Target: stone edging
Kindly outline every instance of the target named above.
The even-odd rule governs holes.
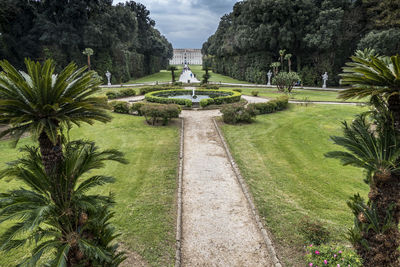
[[[276,267],[282,267],[282,266],[278,258],[271,240],[269,237],[268,233],[264,227],[257,210],[255,206],[249,191],[246,183],[242,176],[241,177],[240,171],[235,162],[230,152],[227,144],[214,118],[213,117],[213,122],[224,147],[224,149],[227,155],[236,177],[245,196],[252,212],[256,221],[258,227],[262,234],[265,243],[269,251],[269,253]]]
[[[176,233],[176,248],[175,263],[175,267],[180,267],[181,265],[181,261],[182,227],[182,186],[183,168],[183,164],[184,142],[184,118],[181,118],[181,121],[180,142],[179,167],[178,168],[178,180],[177,203],[177,210]]]

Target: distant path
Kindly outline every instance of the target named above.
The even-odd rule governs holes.
[[[191,70],[185,70],[187,71],[183,71],[181,75],[180,74],[179,82],[186,83],[188,83],[188,81],[191,83],[200,83],[200,81],[196,78],[195,77]]]
[[[237,180],[212,119],[220,114],[218,110],[204,111],[189,111],[185,110],[181,112],[184,119],[184,142],[182,228],[182,266],[274,266],[260,230],[257,226],[244,194]]]

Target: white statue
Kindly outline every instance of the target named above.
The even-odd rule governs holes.
[[[328,79],[328,75],[326,71],[322,76],[323,81],[323,85],[322,88],[326,88],[326,86],[327,88],[326,83]]]
[[[108,82],[108,86],[111,86],[111,74],[107,69],[107,72],[105,74],[107,78]]]
[[[267,86],[271,86],[271,78],[273,73],[272,73],[270,69],[268,73],[267,72],[268,77],[268,81]]]

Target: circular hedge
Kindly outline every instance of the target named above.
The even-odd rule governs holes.
[[[227,90],[222,90],[200,89],[196,89],[195,92],[196,95],[206,95],[210,97],[210,98],[200,100],[199,105],[203,107],[213,104],[220,105],[220,104],[231,103],[240,101],[241,93],[239,92]],[[192,107],[192,100],[188,99],[180,98],[167,98],[170,96],[191,95],[193,90],[181,89],[179,90],[165,90],[152,92],[145,94],[145,99],[150,102],[153,102],[167,104],[173,104],[184,105],[188,107]]]

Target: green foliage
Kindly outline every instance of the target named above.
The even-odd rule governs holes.
[[[121,152],[114,150],[99,151],[95,144],[90,142],[77,141],[65,144],[63,160],[50,177],[46,174],[38,148],[32,147],[25,147],[25,157],[11,163],[7,169],[1,173],[1,178],[7,177],[16,179],[22,183],[24,187],[0,194],[0,217],[2,223],[6,221],[11,223],[8,228],[0,237],[1,243],[0,250],[9,252],[16,248],[29,244],[34,245],[30,255],[21,261],[28,266],[35,266],[43,255],[48,255],[45,260],[52,266],[82,265],[117,266],[124,260],[123,253],[117,252],[118,245],[111,244],[118,235],[110,224],[113,214],[109,210],[113,202],[112,196],[98,195],[89,190],[115,182],[114,178],[98,174],[93,176],[87,175],[92,171],[102,168],[108,160],[126,163]]]
[[[124,89],[117,91],[110,91],[106,92],[106,96],[110,99],[122,98],[127,97],[134,96],[136,95],[136,91],[135,90],[131,88],[126,88],[128,89]]]
[[[169,65],[168,70],[171,71],[172,82],[174,85],[175,81],[175,73],[173,73],[179,69],[175,66],[170,66]]]
[[[99,86],[101,82],[95,72],[91,71],[87,72],[85,67],[78,69],[75,63],[71,63],[57,75],[55,75],[55,67],[52,60],[47,60],[42,64],[26,59],[25,62],[27,73],[22,71],[18,71],[6,60],[0,61],[0,67],[4,70],[0,75],[0,124],[10,124],[10,128],[0,133],[0,138],[10,133],[17,142],[24,133],[29,132],[36,138],[43,132],[55,144],[59,135],[60,127],[68,127],[73,124],[79,125],[83,122],[92,124],[96,121],[107,122],[111,119],[106,110],[108,107],[106,103],[93,95],[100,90]]]
[[[319,245],[324,244],[328,242],[330,238],[330,233],[323,223],[317,220],[318,219],[313,219],[307,216],[301,219],[299,223],[299,233],[302,234],[305,239],[306,243],[315,245]]]
[[[38,59],[54,59],[57,63],[57,69],[60,70],[72,60],[80,66],[86,64],[86,59],[82,55],[82,50],[91,62],[89,65],[103,77],[108,69],[112,74],[112,83],[118,83],[125,82],[132,78],[140,77],[156,72],[167,67],[168,59],[172,57],[172,46],[164,36],[154,27],[155,23],[150,17],[150,13],[144,5],[132,1],[113,5],[110,0],[88,1],[75,1],[71,5],[70,1],[30,1],[20,0],[2,2],[2,11],[0,15],[0,26],[2,34],[0,49],[0,58],[5,58],[18,67],[22,68],[23,59],[27,57]],[[93,49],[96,53],[92,53]]]
[[[113,112],[124,114],[129,114],[130,110],[130,106],[128,102],[122,101],[113,101],[108,104],[112,107]]]
[[[257,112],[257,114],[267,114],[272,113],[286,109],[288,106],[288,102],[289,98],[286,96],[282,96],[272,100],[265,103],[254,103],[247,105],[250,107],[254,108]]]
[[[202,84],[201,87],[204,88],[208,89],[217,90],[220,88],[218,85],[212,84]]]
[[[137,115],[142,116],[142,114],[140,110],[140,109],[144,104],[145,106],[145,102],[136,102],[132,104],[130,108],[130,112],[134,113],[137,112]]]
[[[362,49],[371,48],[375,50],[379,54],[388,56],[398,54],[400,50],[400,29],[396,28],[380,31],[372,31],[363,37],[358,44],[358,49]]]
[[[295,72],[280,72],[272,78],[272,83],[276,84],[277,87],[279,91],[283,92],[287,92],[291,93],[292,90],[294,86],[300,79],[299,75]]]
[[[317,246],[315,245],[307,246],[307,253],[305,257],[306,263],[307,261],[307,266],[315,267],[320,266],[330,266],[335,267],[344,266],[359,267],[363,266],[360,259],[353,250],[341,246],[335,245],[321,245]]]
[[[144,87],[139,89],[139,93],[140,95],[144,95],[148,93],[157,91],[166,90],[170,90],[174,88],[162,86],[155,86],[153,87]]]
[[[252,91],[251,92],[252,96],[258,96],[259,92],[260,91],[254,90]]]
[[[233,89],[231,90],[237,92],[241,93],[242,91],[242,89],[241,89],[235,88],[237,89]]]
[[[161,121],[163,125],[167,125],[172,118],[179,118],[179,114],[181,113],[181,109],[178,105],[170,104],[166,105],[160,104],[144,104],[144,105],[140,107],[140,112],[145,118],[147,123],[151,125],[156,125],[157,122]]]
[[[247,107],[240,103],[237,103],[233,104],[224,106],[221,110],[222,116],[224,122],[229,124],[246,123],[251,123],[256,116],[257,114],[256,110],[251,106]]]

